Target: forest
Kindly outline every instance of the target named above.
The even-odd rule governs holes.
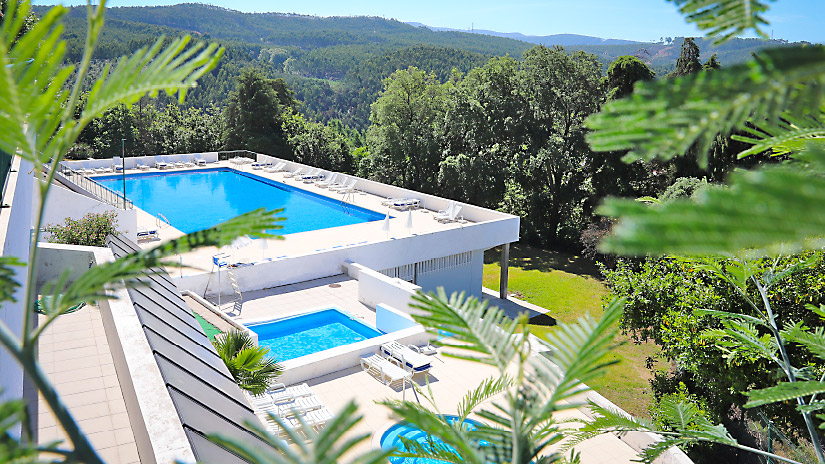
[[[204,109],[213,104],[222,105],[244,67],[254,66],[270,78],[284,78],[294,90],[301,105],[300,112],[324,123],[336,118],[353,129],[364,130],[369,124],[370,105],[377,99],[383,80],[396,70],[414,66],[427,72],[434,72],[442,81],[455,68],[465,73],[495,56],[508,56],[519,59],[533,44],[507,38],[453,31],[440,32],[378,17],[333,17],[325,18],[281,13],[249,14],[201,4],[182,4],[173,6],[111,8],[93,58],[104,64],[152,42],[159,36],[175,37],[189,33],[197,40],[220,43],[226,50],[220,65],[199,81],[199,87],[190,92],[185,105]],[[683,38],[678,37],[656,43],[644,44],[567,46],[567,51],[583,51],[594,54],[605,72],[610,63],[620,56],[631,55],[639,57],[660,76],[673,71]],[[735,39],[717,46],[712,39],[696,38],[703,61],[715,54],[720,61],[729,65],[745,61],[752,52],[768,46],[789,46],[782,40]],[[65,24],[69,61],[78,62],[83,47],[86,27],[85,7],[70,8]],[[45,12],[46,7],[34,7],[38,13]]]

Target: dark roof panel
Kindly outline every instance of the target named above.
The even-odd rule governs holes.
[[[223,448],[208,441],[204,436],[214,433],[233,438],[253,448],[264,449],[268,452],[277,452],[246,428],[245,421],[254,423],[258,420],[192,313],[170,278],[164,271],[155,270],[156,274],[150,274],[138,279],[143,285],[128,289],[132,301],[176,409],[177,413],[197,460],[210,463],[243,462],[238,456]],[[117,259],[140,249],[122,236],[111,236],[106,241]]]

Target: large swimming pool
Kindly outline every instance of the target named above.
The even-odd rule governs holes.
[[[268,209],[285,208],[283,215],[288,219],[282,222],[283,228],[274,232],[282,235],[360,223],[382,219],[384,216],[378,213],[261,177],[224,168],[175,172],[126,174],[126,196],[138,207],[154,216],[161,214],[176,228],[185,233],[189,233],[211,227],[238,215],[262,207]],[[122,175],[94,177],[97,182],[117,192],[121,192],[123,188]]]
[[[354,343],[383,335],[382,332],[333,308],[291,317],[258,323],[249,323],[245,325],[258,335],[258,345],[269,348],[272,357],[279,361],[285,361],[339,346]]]

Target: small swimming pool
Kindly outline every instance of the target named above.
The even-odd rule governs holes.
[[[401,439],[402,438],[417,442],[424,446],[429,446],[430,440],[437,446],[442,446],[454,452],[454,448],[446,444],[438,438],[430,435],[419,428],[406,423],[397,423],[384,432],[380,442],[381,448],[386,450],[395,449],[402,451],[407,451]],[[444,461],[422,458],[396,457],[390,457],[389,460],[392,464],[439,464]],[[475,430],[480,423],[469,419],[465,419],[464,424],[468,430]],[[445,417],[450,424],[454,423],[458,421],[458,416],[450,415],[446,415]]]
[[[186,234],[211,227],[238,215],[262,207],[269,209],[285,208],[282,229],[273,232],[282,235],[348,225],[383,219],[382,214],[252,174],[224,168],[213,168],[176,172],[154,172],[126,174],[126,196],[138,207],[154,216],[162,213],[173,226]],[[93,178],[99,183],[117,192],[123,191],[123,175],[110,175]]]
[[[380,336],[382,332],[336,309],[332,308],[291,317],[258,323],[244,324],[258,335],[258,345],[269,348],[271,356],[280,361],[285,361],[340,346]]]

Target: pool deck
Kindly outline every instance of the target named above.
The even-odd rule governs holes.
[[[464,227],[468,223],[440,223],[432,218],[433,211],[426,208],[426,204],[410,212],[394,210],[380,204],[386,198],[362,192],[348,195],[341,195],[319,187],[284,177],[283,173],[267,173],[262,170],[252,170],[248,165],[240,167],[226,161],[208,164],[207,168],[227,168],[249,173],[339,201],[343,201],[385,215],[389,210],[391,218],[389,231],[382,230],[383,220],[285,235],[282,240],[260,239],[249,245],[238,249],[227,248],[222,250],[212,247],[205,247],[175,258],[184,265],[184,269],[168,269],[173,277],[193,275],[211,271],[212,255],[222,252],[231,254],[230,262],[260,262],[267,258],[273,259],[303,255],[344,246],[373,242]],[[139,246],[150,249],[163,241],[180,237],[185,234],[169,225],[159,224],[156,217],[138,208],[137,225],[157,228],[161,239],[141,241]],[[135,171],[130,170],[127,174],[138,172],[171,172],[204,169],[199,168]],[[406,228],[408,214],[412,216],[412,228]]]
[[[381,434],[397,420],[386,407],[374,403],[378,400],[390,399],[415,401],[415,395],[410,385],[403,391],[400,385],[386,386],[358,366],[312,379],[307,382],[322,402],[334,412],[340,411],[351,399],[356,403],[363,418],[347,435],[351,436],[364,432],[373,436],[352,449],[344,457],[347,461],[356,455],[368,451],[380,443]],[[428,377],[437,408],[442,414],[456,414],[458,404],[466,393],[486,378],[499,376],[498,370],[493,367],[448,357],[439,354],[432,357],[433,365]],[[582,462],[587,464],[630,463],[637,458],[636,452],[615,435],[609,433],[595,437],[580,444],[575,449],[581,453]],[[576,408],[555,414],[558,420],[574,418],[585,419],[585,414]],[[426,375],[417,375],[413,380],[426,390],[428,381]],[[498,396],[485,403],[486,407],[502,397]]]

